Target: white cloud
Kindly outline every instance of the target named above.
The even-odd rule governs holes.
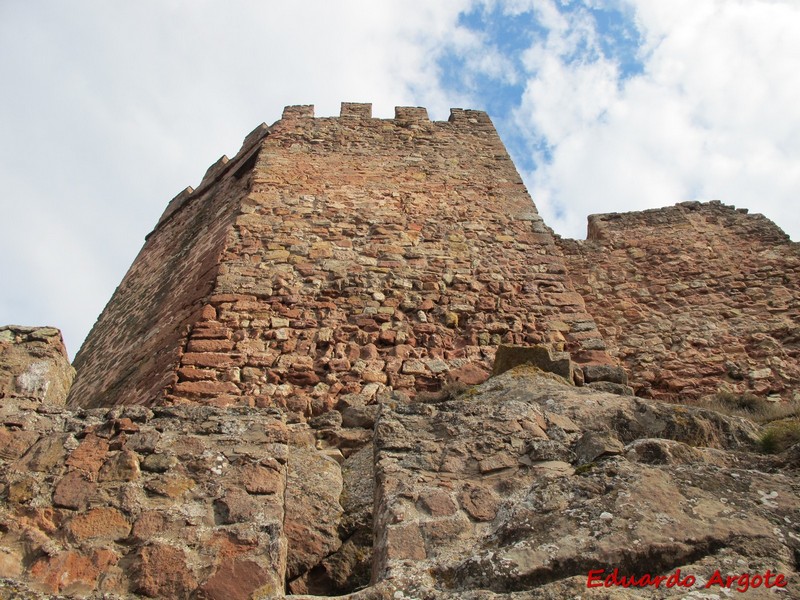
[[[437,55],[458,38],[457,16],[468,0],[312,1],[298,3],[192,0],[163,2],[158,0],[124,3],[89,0],[0,3],[0,81],[4,81],[0,109],[0,211],[4,230],[0,238],[0,323],[45,324],[62,327],[72,356],[171,197],[188,185],[196,185],[209,165],[223,153],[235,154],[245,134],[261,122],[278,120],[284,104],[315,104],[318,116],[338,114],[340,101],[373,102],[376,116],[392,117],[394,105],[426,105],[434,118],[446,118],[451,100],[438,84]]]
[[[800,237],[800,80],[796,75],[800,53],[800,5],[793,2],[767,2],[756,0],[662,2],[658,0],[626,0],[644,40],[639,54],[645,68],[641,74],[622,80],[617,64],[599,54],[598,33],[583,10],[561,14],[548,2],[540,13],[552,29],[547,39],[534,45],[524,57],[530,77],[516,116],[534,139],[546,141],[552,152],[552,161],[539,154],[540,169],[527,175],[533,197],[546,221],[564,235],[583,236],[588,213],[632,210],[667,205],[690,199],[716,199],[767,214],[796,239]]]

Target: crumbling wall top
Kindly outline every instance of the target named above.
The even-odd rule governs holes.
[[[708,202],[690,201],[678,203],[674,206],[633,212],[596,214],[588,216],[587,241],[615,241],[623,243],[627,241],[645,238],[649,233],[660,237],[666,228],[673,231],[692,230],[701,222],[720,225],[732,231],[736,231],[741,234],[745,233],[769,244],[790,242],[790,238],[774,223],[761,214],[749,214],[748,209],[727,205],[718,200],[713,200]],[[628,235],[632,231],[637,231],[635,236]]]

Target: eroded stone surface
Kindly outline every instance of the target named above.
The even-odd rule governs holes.
[[[618,569],[625,574],[668,573],[678,568],[706,582],[715,569],[771,569],[795,580],[800,521],[799,483],[795,472],[769,472],[769,461],[752,451],[758,429],[747,421],[706,411],[571,387],[523,367],[511,371],[454,400],[436,404],[384,404],[376,429],[378,501],[375,576],[390,582],[409,597],[444,598],[555,598],[586,594],[586,578],[591,569]],[[686,592],[638,589],[635,597],[663,598]],[[536,436],[527,424],[544,422],[546,438]],[[617,589],[612,597],[632,597]],[[754,597],[766,597],[762,588]]]
[[[64,405],[75,373],[70,364],[60,331],[51,327],[26,327],[9,325],[0,327],[0,399],[8,397],[25,397],[57,405]]]
[[[18,578],[35,591],[89,596],[102,594],[139,595],[161,598],[188,598],[202,591],[207,598],[247,597],[256,590],[276,593],[283,590],[287,543],[283,530],[288,441],[286,425],[277,413],[258,409],[221,409],[197,407],[103,409],[38,413],[37,404],[13,398],[4,400],[5,418],[24,425],[6,430],[7,446],[15,449],[0,458],[0,480],[6,501],[0,511],[0,575]],[[233,586],[223,583],[231,575],[244,573]],[[156,463],[157,468],[138,468]]]

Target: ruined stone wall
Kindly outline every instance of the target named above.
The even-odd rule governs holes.
[[[715,202],[706,203],[689,202],[667,208],[634,213],[594,215],[589,218],[589,233],[587,241],[559,240],[559,244],[567,257],[573,281],[587,303],[613,356],[620,358],[631,374],[631,384],[639,395],[665,399],[693,399],[722,390],[792,398],[800,382],[800,247],[767,218]]]
[[[422,108],[398,108],[394,119],[372,119],[370,105],[344,103],[339,118],[313,118],[313,107],[287,107],[283,119],[268,129],[250,155],[242,151],[200,198],[195,190],[186,202],[173,201],[75,361],[80,373],[70,402],[85,406],[160,402],[160,390],[172,402],[189,401],[210,404],[279,405],[307,415],[330,409],[341,394],[362,393],[372,398],[385,384],[413,395],[420,390],[437,390],[450,378],[475,383],[487,377],[497,344],[543,344],[571,352],[578,362],[610,362],[594,323],[571,284],[551,231],[544,225],[486,113],[454,109],[449,122],[431,122]]]

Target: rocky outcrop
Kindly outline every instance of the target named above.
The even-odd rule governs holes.
[[[70,364],[60,331],[51,327],[2,326],[0,330],[0,399],[22,397],[50,404],[63,405],[75,374]]]
[[[572,387],[522,366],[493,379],[457,399],[437,404],[383,404],[376,431],[377,517],[375,575],[403,593],[397,598],[564,598],[592,594],[586,585],[591,571],[602,579],[615,569],[626,576],[669,575],[679,570],[695,579],[692,589],[702,589],[718,569],[725,575],[771,571],[795,582],[800,541],[800,488],[796,470],[778,472],[776,463],[754,452],[759,431],[752,423],[707,411]],[[628,592],[617,588],[610,597],[671,598],[691,591],[684,588],[666,589],[664,585]],[[762,586],[751,597],[773,597]]]
[[[256,598],[341,596],[357,600],[412,598],[558,598],[596,595],[593,585],[607,577],[666,578],[680,571],[693,590],[722,591],[716,578],[769,572],[795,583],[800,552],[800,445],[774,457],[759,452],[760,429],[755,423],[704,409],[597,391],[543,371],[541,362],[516,366],[476,387],[413,399],[400,392],[344,396],[334,410],[302,423],[295,414],[272,408],[180,406],[73,410],[18,396],[4,398],[0,442],[0,593],[33,598],[54,594],[93,598]],[[691,590],[662,586],[604,589],[605,597],[674,597]],[[773,597],[760,585],[748,597]],[[590,377],[615,375],[602,369]],[[551,367],[564,366],[549,356]]]

